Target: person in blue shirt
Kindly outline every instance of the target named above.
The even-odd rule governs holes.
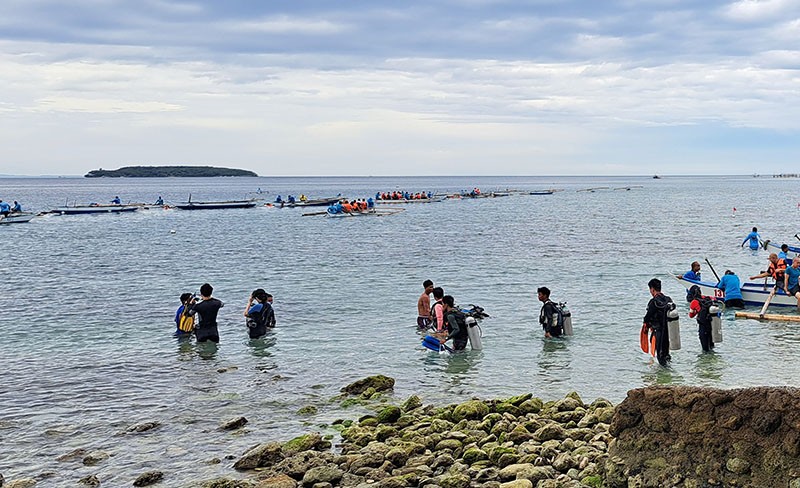
[[[800,275],[800,259],[794,259],[791,266],[785,269],[784,280],[785,287],[784,288],[788,295],[794,295],[797,299],[797,306],[800,311],[800,285],[799,281]]]
[[[159,195],[157,201],[156,199],[155,205],[159,205],[160,206],[164,205],[164,202],[162,196]]]
[[[369,209],[373,209],[375,205],[375,203],[372,197],[371,197],[367,199],[367,208]]]
[[[119,196],[115,196],[115,198],[111,200],[111,203],[116,205],[120,205],[121,204],[121,200]]]
[[[11,209],[10,205],[2,200],[0,200],[0,213],[4,216],[6,216],[10,213]]]
[[[717,285],[719,289],[723,290],[724,294],[724,300],[726,308],[744,309],[745,307],[741,291],[741,284],[739,279],[732,270],[726,270],[723,277],[722,277]]]
[[[701,281],[701,274],[700,272],[701,266],[699,262],[696,261],[691,263],[691,269],[682,275],[684,279],[696,281]]]
[[[183,293],[180,297],[181,305],[176,311],[175,318],[176,330],[174,334],[177,337],[189,337],[192,335],[194,328],[194,315],[184,315],[184,312],[187,306],[191,305],[194,296],[190,293]]]
[[[778,258],[780,259],[784,259],[785,262],[786,260],[787,265],[791,265],[791,259],[788,255],[789,250],[789,246],[786,244],[782,244],[780,248],[781,250],[778,254]]]
[[[18,201],[14,201],[14,203],[11,210],[13,212],[22,212],[22,208]]]
[[[262,289],[256,289],[251,295],[244,313],[248,330],[249,338],[256,339],[265,335],[268,329],[275,327],[275,320],[273,311],[269,299],[272,297]]]
[[[745,247],[743,245],[749,241],[749,246],[751,250],[758,250],[760,243],[760,237],[756,227],[753,227],[752,230],[744,240],[741,245],[741,247]]]

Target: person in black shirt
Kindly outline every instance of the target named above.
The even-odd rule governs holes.
[[[219,309],[224,306],[223,302],[217,299],[212,297],[213,288],[210,284],[206,283],[200,287],[201,298],[200,302],[192,302],[189,308],[189,314],[197,313],[199,320],[194,331],[198,342],[211,341],[215,343],[219,343],[219,336],[217,324],[217,316]]]
[[[538,300],[544,303],[540,311],[539,322],[545,332],[545,337],[548,338],[561,336],[563,332],[562,328],[558,323],[558,313],[555,308],[555,304],[550,300],[550,290],[546,287],[541,287],[537,289]]]
[[[453,340],[453,351],[460,351],[465,349],[468,341],[468,331],[464,313],[456,308],[454,302],[454,297],[447,295],[442,298],[442,304],[444,316],[444,321],[446,333],[442,333],[443,338],[439,340],[441,344],[451,339]]]

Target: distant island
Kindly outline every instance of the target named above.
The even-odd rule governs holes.
[[[88,178],[109,177],[220,177],[224,176],[247,177],[257,177],[258,175],[252,171],[237,169],[206,166],[131,166],[120,168],[116,170],[106,170],[100,169],[91,171],[84,176]]]

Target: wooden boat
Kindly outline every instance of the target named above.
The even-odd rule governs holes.
[[[742,284],[741,291],[742,297],[746,305],[762,307],[773,288],[774,283],[770,283],[766,282],[746,282]],[[719,298],[724,298],[724,291],[718,288],[715,283],[711,283],[685,279],[679,276],[673,275],[687,290],[694,285],[699,286],[703,295]],[[786,306],[797,307],[797,301],[795,297],[788,295],[783,290],[779,290],[770,302],[770,306]]]
[[[447,197],[431,197],[433,198],[414,199],[384,200],[376,200],[375,203],[376,205],[399,204],[428,203],[432,203],[444,201]]]
[[[550,195],[554,194],[554,191],[552,190],[544,190],[540,191],[530,191],[529,194],[532,195]]]
[[[297,207],[326,206],[334,204],[343,199],[342,197],[331,197],[329,198],[311,199],[304,202],[302,201],[297,201],[290,203],[286,201],[279,202],[274,202],[271,204],[278,208],[290,207],[288,208]]]
[[[27,212],[13,212],[6,216],[0,215],[0,224],[24,223],[28,222],[37,216],[37,213]]]
[[[139,209],[139,205],[98,204],[94,205],[80,205],[59,207],[49,212],[64,215],[96,214],[103,213],[115,213],[132,212]]]

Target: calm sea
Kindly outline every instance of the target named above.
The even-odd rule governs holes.
[[[168,202],[233,199],[287,195],[366,197],[385,190],[449,192],[478,187],[484,190],[563,188],[551,196],[530,195],[412,205],[396,216],[343,219],[301,216],[302,209],[261,208],[224,211],[147,210],[125,215],[45,216],[25,225],[0,226],[0,338],[0,472],[8,479],[54,474],[43,486],[73,486],[83,475],[96,474],[105,486],[129,485],[138,474],[150,469],[164,470],[168,486],[182,486],[193,480],[233,474],[229,459],[261,441],[285,439],[341,417],[356,417],[364,411],[329,401],[344,384],[377,372],[394,377],[397,402],[416,392],[427,403],[457,402],[472,397],[499,397],[528,392],[550,400],[575,390],[587,401],[601,396],[618,403],[629,389],[658,383],[737,387],[753,385],[797,385],[800,335],[796,326],[724,317],[724,341],[712,355],[701,355],[695,321],[685,318],[684,290],[668,273],[687,271],[692,260],[702,261],[704,277],[714,276],[703,258],[708,258],[720,275],[728,267],[744,278],[765,268],[767,254],[738,247],[753,225],[770,240],[793,242],[798,231],[800,191],[797,180],[747,177],[587,178],[378,178],[69,179],[0,179],[0,197],[39,211],[68,203],[107,202],[118,194],[124,202],[154,202],[160,194]],[[415,328],[416,304],[424,279],[431,279],[461,304],[482,305],[492,317],[483,322],[484,351],[448,357],[422,350]],[[656,366],[638,350],[638,333],[649,296],[646,282],[657,276],[682,310],[683,350],[675,352],[671,371]],[[173,317],[181,292],[195,292],[208,281],[225,305],[219,317],[221,344],[215,349],[173,339]],[[566,340],[542,340],[535,289],[550,286],[554,299],[568,301],[577,335]],[[264,340],[248,341],[242,314],[249,292],[261,286],[274,295],[278,328]],[[106,451],[113,457],[93,468],[56,458],[77,448]],[[237,416],[250,419],[245,431],[233,434],[216,430],[220,422]],[[146,421],[161,422],[161,427],[148,433],[120,435],[129,425]],[[304,405],[317,405],[319,414],[302,418],[294,412]]]

